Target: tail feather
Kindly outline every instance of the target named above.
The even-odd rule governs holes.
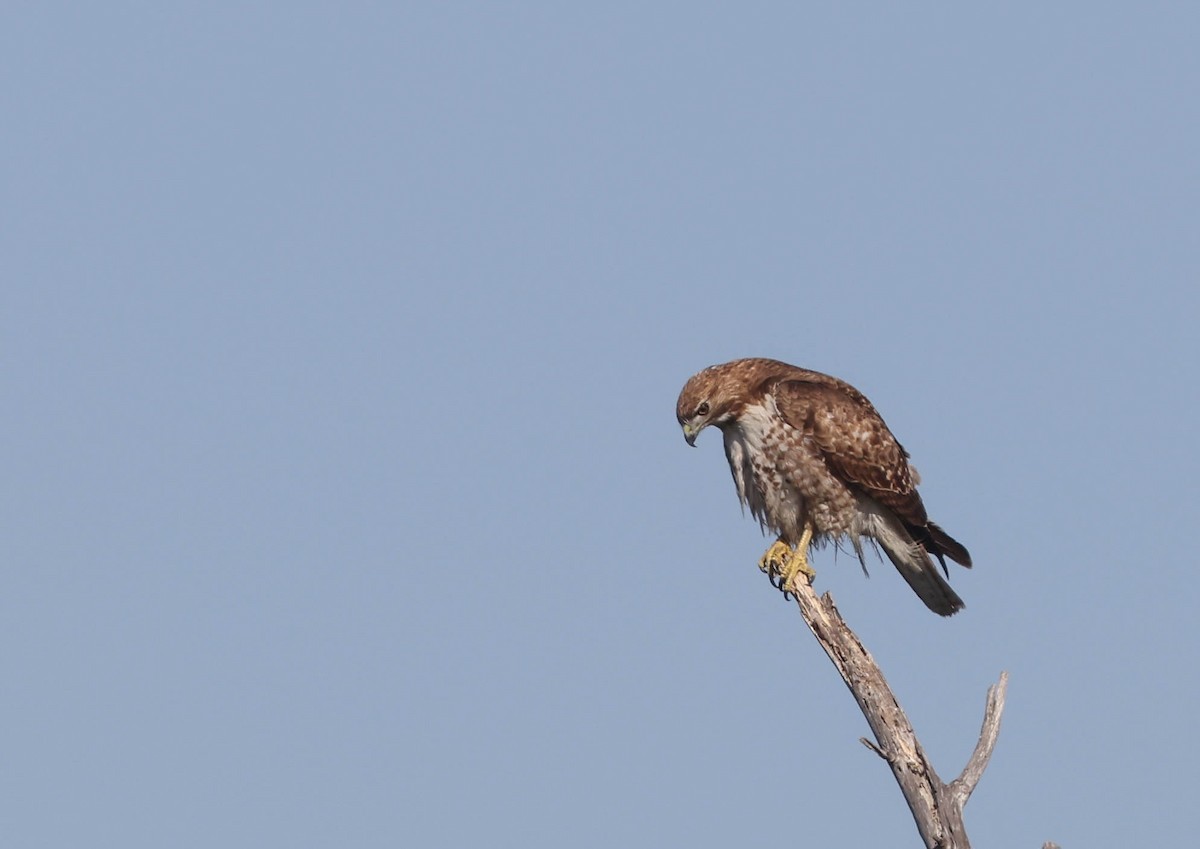
[[[903,541],[891,537],[878,540],[885,553],[909,585],[930,610],[942,616],[950,616],[962,609],[966,605],[949,585],[930,556],[919,543]]]
[[[972,564],[967,549],[931,522],[919,527],[905,524],[896,514],[870,499],[863,498],[859,501],[857,517],[850,536],[861,561],[861,545],[859,537],[866,537],[876,542],[912,589],[931,610],[943,616],[950,616],[964,608],[964,603],[947,582],[932,558],[937,557],[945,571],[944,555],[968,568]]]
[[[971,568],[972,564],[969,552],[963,545],[954,539],[939,526],[932,522],[928,522],[926,526],[931,552],[939,557],[943,555],[966,568]]]

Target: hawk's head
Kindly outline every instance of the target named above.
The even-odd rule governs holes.
[[[706,368],[689,379],[681,392],[677,402],[677,418],[687,443],[694,447],[696,439],[701,430],[710,425],[723,425],[733,420],[744,404],[746,383],[729,368],[733,363]]]

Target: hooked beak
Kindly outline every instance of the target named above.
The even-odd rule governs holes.
[[[695,428],[689,423],[684,423],[682,427],[685,440],[689,446],[694,447],[700,428]]]

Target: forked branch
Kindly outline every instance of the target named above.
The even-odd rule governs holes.
[[[998,736],[1008,678],[1007,672],[1002,672],[998,683],[989,689],[980,737],[966,766],[958,777],[948,785],[942,782],[926,755],[912,727],[873,658],[842,618],[829,594],[819,597],[806,581],[799,580],[791,587],[806,623],[840,673],[863,713],[875,737],[874,743],[863,737],[861,741],[887,762],[904,795],[927,849],[969,849],[970,845],[963,825],[962,809],[978,782],[990,758]]]

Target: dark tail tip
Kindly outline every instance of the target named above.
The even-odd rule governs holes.
[[[926,527],[929,539],[932,544],[932,553],[939,557],[943,555],[966,568],[971,568],[972,564],[970,555],[966,548],[933,522],[929,522]]]

